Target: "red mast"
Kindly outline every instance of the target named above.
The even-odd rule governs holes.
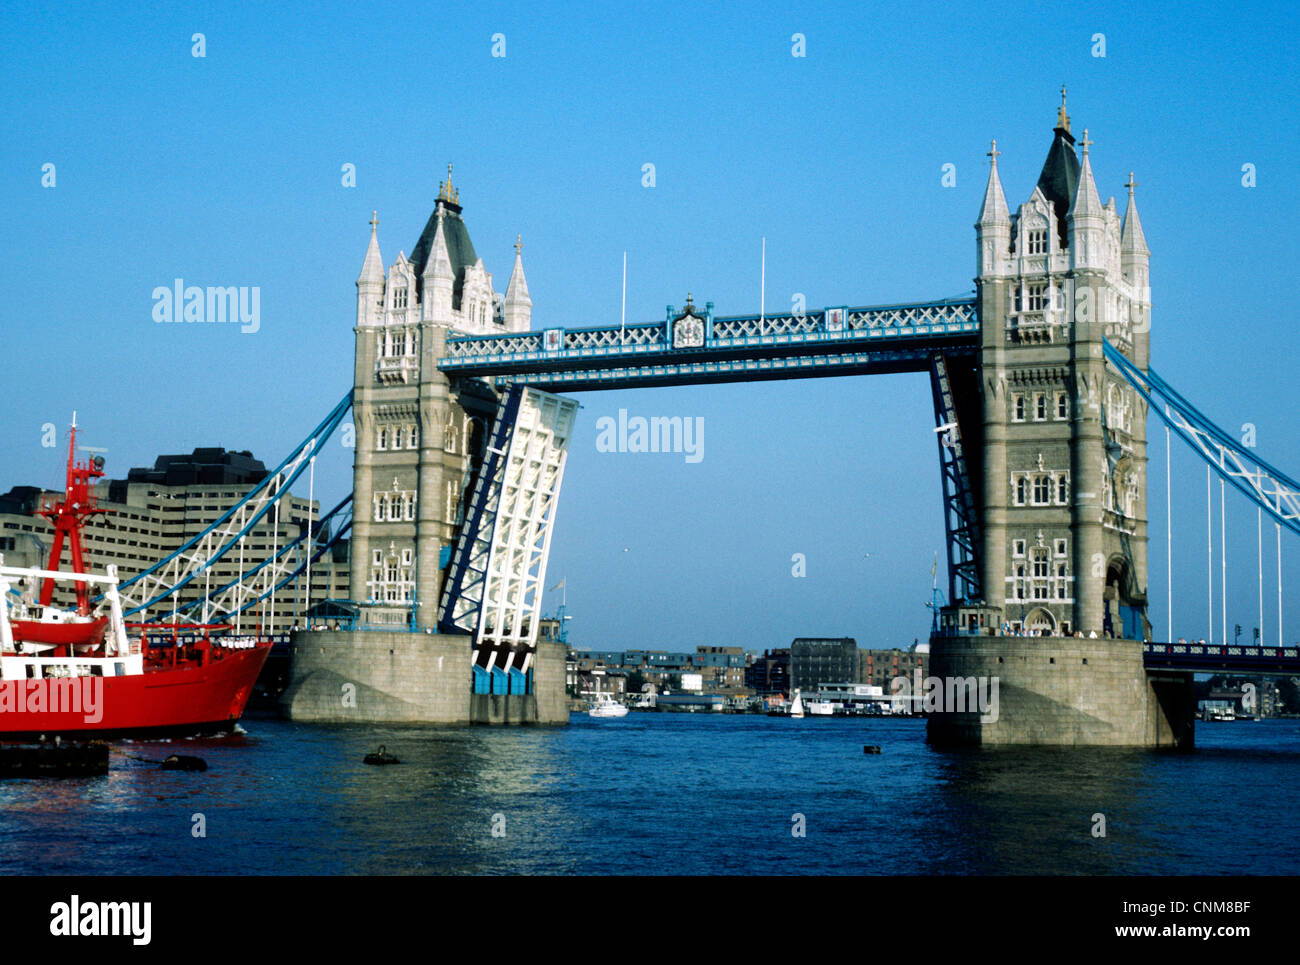
[[[81,529],[88,517],[107,512],[98,508],[91,481],[103,476],[104,458],[100,455],[91,455],[82,465],[75,462],[76,423],[74,414],[70,435],[65,492],[61,497],[56,494],[44,494],[36,514],[47,518],[53,523],[55,531],[48,566],[48,570],[58,570],[65,536],[69,543],[73,573],[85,573]],[[78,581],[75,588],[78,615],[90,615],[91,609],[87,584]],[[54,589],[54,579],[47,578],[43,581],[40,597],[40,605],[47,606],[51,603]]]

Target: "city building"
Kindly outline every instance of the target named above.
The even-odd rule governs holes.
[[[124,479],[102,480],[94,489],[101,514],[88,517],[83,534],[86,563],[91,572],[103,573],[107,565],[114,563],[123,582],[159,563],[213,523],[268,476],[264,464],[247,451],[232,451],[219,448],[198,448],[187,454],[158,456],[152,468],[131,468]],[[202,599],[206,591],[234,581],[240,573],[302,535],[310,519],[319,520],[319,503],[289,495],[283,500],[279,513],[268,513],[245,537],[238,552],[231,552],[215,563],[208,578],[180,589],[175,598],[177,608]],[[347,542],[342,540],[333,551],[311,566],[311,594],[307,594],[305,572],[231,621],[277,633],[306,624],[308,603],[347,596]],[[43,567],[48,563],[54,529],[47,519],[32,514],[54,492],[31,486],[16,486],[0,498],[0,550],[7,566]],[[75,604],[74,584],[56,583],[54,603],[67,608]],[[149,613],[149,619],[170,619],[169,613]],[[203,620],[201,609],[189,615],[191,620]],[[65,548],[63,568],[72,566]]]
[[[790,690],[790,666],[791,652],[789,648],[765,650],[761,656],[754,656],[745,670],[745,686],[756,694],[767,696],[778,694],[788,694]]]
[[[797,638],[792,642],[790,650],[790,687],[801,690],[815,690],[821,682],[835,681],[856,681],[858,677],[858,649],[856,641],[851,637],[836,638]]]
[[[928,663],[928,645],[918,645],[909,650],[902,650],[897,648],[884,650],[862,650],[859,655],[859,673],[857,679],[860,683],[881,687],[886,693],[890,692],[890,685],[895,678],[905,677],[912,681],[915,672],[919,670],[924,680]]]

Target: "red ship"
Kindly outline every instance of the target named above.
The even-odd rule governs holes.
[[[81,530],[87,517],[100,513],[93,491],[93,480],[103,476],[104,459],[99,455],[75,462],[75,417],[69,445],[66,493],[44,498],[36,513],[52,520],[55,533],[47,569],[0,567],[0,740],[60,735],[85,738],[208,734],[228,730],[239,720],[272,645],[268,638],[232,635],[228,626],[207,624],[126,623],[123,618],[115,565],[103,576],[85,572]],[[75,582],[76,608],[66,611],[53,606],[54,583],[60,580]],[[72,571],[59,571],[63,542],[69,543]],[[91,585],[103,588],[97,608],[91,599]]]

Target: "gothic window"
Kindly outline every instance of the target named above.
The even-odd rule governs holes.
[[[404,431],[403,426],[395,426],[393,430],[393,436],[392,449],[397,450],[402,448],[402,442]]]
[[[1027,479],[1023,475],[1016,480],[1016,505],[1024,505],[1026,501]]]
[[[1058,419],[1066,419],[1068,416],[1068,397],[1066,393],[1062,392],[1058,392],[1057,397],[1056,415]]]
[[[1047,405],[1046,396],[1039,392],[1035,397],[1035,421],[1045,421],[1047,418]]]
[[[392,334],[392,349],[391,354],[394,356],[401,356],[406,354],[406,335],[404,331],[399,331]]]
[[[1022,557],[1025,555],[1026,547],[1025,541],[1022,539],[1013,540],[1013,555],[1017,557]]]
[[[399,310],[407,308],[408,300],[408,290],[403,286],[395,289],[394,294],[394,308]]]
[[[458,433],[457,428],[453,420],[449,419],[445,429],[445,442],[444,447],[446,452],[455,454],[458,450]]]
[[[1018,564],[1015,569],[1015,573],[1016,577],[1013,592],[1013,598],[1018,599],[1026,599],[1026,589],[1025,576],[1026,570],[1024,564]]]
[[[1046,505],[1050,503],[1051,499],[1051,480],[1049,476],[1044,474],[1035,476],[1033,482],[1033,501],[1035,505]]]
[[[1066,599],[1067,595],[1067,568],[1065,563],[1058,563],[1056,569],[1056,593],[1057,599],[1062,600]]]
[[[404,495],[404,511],[403,515],[405,520],[410,521],[414,520],[415,516],[415,505],[416,501],[414,493],[409,492]]]
[[[1058,502],[1062,505],[1068,505],[1068,476],[1064,473],[1057,477]]]
[[[1055,542],[1055,555],[1059,557],[1063,557],[1066,555],[1067,547],[1067,541],[1064,539],[1057,539]]]
[[[380,426],[377,435],[377,449],[382,451],[387,449],[388,429],[386,426]]]
[[[1049,567],[1046,549],[1037,548],[1032,551],[1031,559],[1033,586],[1033,599],[1039,600],[1048,599],[1048,585]]]
[[[401,558],[401,562],[402,566],[409,567],[412,563],[413,556],[412,549],[408,547],[402,549]]]
[[[418,447],[418,426],[413,425],[408,426],[407,439],[407,448],[414,449]]]
[[[376,567],[382,566],[382,551],[377,549],[373,551],[372,558],[372,564]]]
[[[1024,394],[1017,394],[1013,396],[1013,409],[1014,413],[1013,417],[1014,421],[1025,421],[1026,415],[1026,402]]]
[[[1028,292],[1028,311],[1034,312],[1038,311],[1042,311],[1046,308],[1047,300],[1047,286],[1043,283],[1034,283],[1027,286]]]
[[[452,480],[447,480],[445,494],[445,518],[448,522],[455,523],[457,519],[458,501],[458,493],[456,485]]]
[[[1045,229],[1033,229],[1028,232],[1027,254],[1034,255],[1047,253],[1047,233]]]

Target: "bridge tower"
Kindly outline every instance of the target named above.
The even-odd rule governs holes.
[[[357,286],[353,407],[356,430],[354,462],[354,514],[350,566],[351,599],[363,605],[367,624],[434,628],[442,576],[449,549],[455,541],[469,475],[498,402],[482,383],[454,384],[437,369],[448,334],[502,334],[529,330],[532,304],[525,280],[519,243],[506,295],[499,295],[471,241],[449,167],[432,212],[409,258],[403,251],[384,272],[375,217]]]
[[[1051,145],[1036,186],[1014,214],[1009,211],[998,174],[996,141],[985,196],[977,224],[977,295],[980,313],[985,445],[982,482],[983,580],[988,605],[1001,608],[1004,623],[1052,636],[1070,636],[1076,631],[1142,640],[1146,635],[1147,537],[1145,407],[1126,381],[1103,358],[1103,342],[1109,340],[1144,370],[1149,362],[1149,256],[1129,179],[1128,206],[1122,222],[1113,199],[1101,204],[1092,169],[1086,130],[1077,152],[1063,93]]]
[[[1013,214],[1008,208],[998,174],[996,141],[983,205],[976,226],[983,444],[975,488],[980,509],[983,604],[968,601],[946,608],[932,640],[931,673],[955,687],[998,684],[998,697],[988,711],[972,712],[968,700],[929,717],[928,737],[937,744],[1026,744],[1190,747],[1194,736],[1192,675],[1145,669],[1142,643],[1152,632],[1147,617],[1146,405],[1103,353],[1107,341],[1144,372],[1149,365],[1149,256],[1129,176],[1127,210],[1121,221],[1113,197],[1103,206],[1094,181],[1087,130],[1076,148],[1063,92],[1051,147],[1031,197]]]

